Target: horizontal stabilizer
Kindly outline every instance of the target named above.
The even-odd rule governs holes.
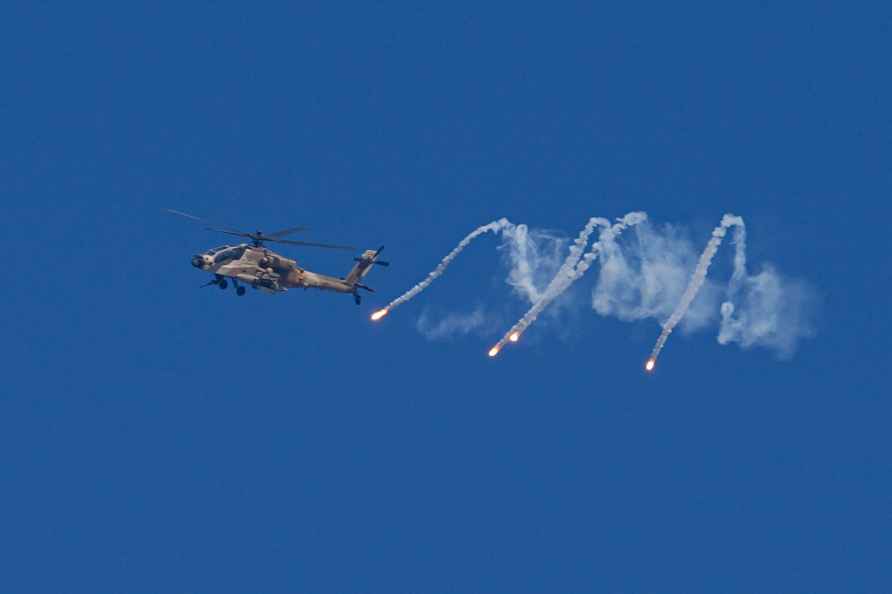
[[[371,264],[385,266],[385,267],[390,265],[390,262],[386,261],[379,261],[375,260],[367,263]],[[367,262],[368,260],[359,257],[355,257],[354,260],[358,262]]]

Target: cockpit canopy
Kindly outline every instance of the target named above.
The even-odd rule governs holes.
[[[230,261],[240,259],[244,253],[246,247],[243,245],[234,246],[224,245],[210,250],[205,254],[213,259],[214,264],[218,265]]]

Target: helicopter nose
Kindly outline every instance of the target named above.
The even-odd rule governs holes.
[[[204,262],[203,258],[199,255],[196,255],[192,257],[191,262],[192,265],[197,268],[202,268]]]

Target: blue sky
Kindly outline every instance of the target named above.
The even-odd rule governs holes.
[[[0,19],[0,189],[7,254],[2,320],[5,380],[0,395],[0,591],[21,592],[886,592],[891,588],[892,502],[887,371],[890,346],[888,220],[892,212],[889,9],[821,2],[732,9],[711,5],[514,7],[307,6],[293,9],[204,6],[79,7],[6,6]],[[367,315],[417,282],[472,228],[503,216],[562,237],[573,237],[589,216],[616,217],[643,209],[657,225],[674,224],[699,250],[725,211],[746,218],[751,273],[767,263],[810,286],[815,334],[784,362],[767,349],[717,345],[715,327],[672,337],[654,377],[640,371],[660,328],[654,318],[631,322],[598,315],[590,306],[597,270],[576,284],[558,311],[496,361],[484,357],[489,344],[528,306],[511,291],[498,238],[479,238],[436,285],[376,326]],[[225,240],[160,210],[169,206],[250,230],[308,224],[311,238],[385,248],[392,266],[367,278],[380,291],[357,308],[347,296],[295,291],[278,297],[197,289],[207,278],[189,266],[190,255]],[[417,331],[418,321],[477,309],[496,317],[495,329],[432,342]],[[308,268],[342,275],[352,263],[346,254],[290,250]],[[718,283],[729,277],[732,250],[725,245],[712,272]]]

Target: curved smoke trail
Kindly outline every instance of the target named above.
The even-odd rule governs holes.
[[[719,226],[713,230],[712,235],[699,259],[688,285],[685,290],[678,305],[665,323],[645,367],[647,371],[652,371],[661,351],[664,347],[671,333],[687,312],[690,306],[704,282],[711,262],[723,240],[729,227],[734,226],[738,229],[735,234],[736,248],[732,278],[729,292],[732,296],[737,291],[745,273],[745,227],[742,217],[729,214],[724,214]]]
[[[477,228],[466,236],[450,253],[445,256],[434,270],[429,273],[427,277],[402,295],[392,301],[388,305],[372,314],[371,319],[378,320],[385,316],[389,311],[410,300],[427,288],[435,279],[442,275],[451,262],[475,239],[482,234],[489,232],[497,233],[514,226],[506,218],[502,218]]]
[[[632,212],[619,219],[612,227],[607,219],[596,217],[590,219],[570,248],[570,252],[559,270],[540,297],[527,312],[489,351],[490,356],[495,356],[508,341],[516,342],[524,331],[535,322],[542,311],[553,301],[562,294],[575,282],[584,275],[604,244],[610,242],[627,227],[637,225],[648,218],[645,212]],[[581,255],[591,234],[597,226],[602,228],[599,239],[585,255]]]
[[[550,282],[540,291],[534,277],[545,269],[551,270],[561,254],[553,252],[543,256],[538,240],[545,235],[528,232],[526,225],[516,225],[503,218],[474,229],[419,283],[373,314],[371,320],[379,320],[392,309],[410,300],[429,287],[473,240],[487,232],[500,233],[510,250],[511,271],[506,282],[530,300],[532,306],[489,351],[493,357],[509,342],[516,342],[549,305],[585,274],[597,259],[604,265],[592,302],[596,311],[604,316],[614,312],[622,319],[638,319],[669,314],[645,366],[645,371],[652,371],[671,334],[682,320],[687,319],[694,325],[703,325],[706,311],[721,301],[718,343],[738,342],[744,348],[756,345],[777,349],[781,357],[790,356],[800,338],[813,335],[808,308],[814,294],[806,283],[784,280],[769,264],[756,276],[748,276],[746,257],[746,228],[741,217],[726,213],[709,238],[692,271],[689,264],[693,255],[688,241],[676,239],[671,227],[663,234],[639,227],[637,248],[630,245],[630,256],[642,258],[640,272],[628,267],[616,238],[627,228],[644,222],[648,216],[642,212],[632,212],[612,223],[600,217],[590,218],[577,237]],[[713,290],[698,300],[714,257],[732,226],[735,247],[733,272],[723,294]],[[596,228],[599,232],[598,240],[585,250]]]
[[[734,299],[739,291],[742,282],[746,275],[746,259],[745,246],[746,236],[745,227],[741,220],[739,225],[735,226],[734,242],[736,247],[734,261],[734,268],[728,288],[726,299],[720,306],[721,320],[718,340],[720,344],[725,344],[733,332],[734,321],[733,316],[735,310]]]

